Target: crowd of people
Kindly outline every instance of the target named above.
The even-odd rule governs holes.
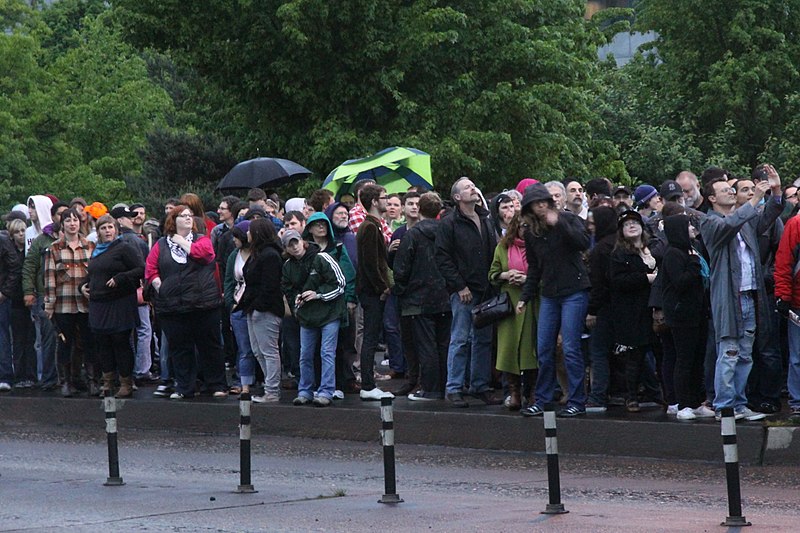
[[[722,408],[733,408],[737,419],[758,420],[781,411],[785,391],[791,416],[800,417],[800,227],[797,182],[784,187],[775,167],[761,164],[745,177],[711,166],[698,177],[688,170],[660,185],[614,186],[608,179],[545,181],[525,179],[501,193],[483,193],[469,177],[454,181],[447,197],[412,187],[402,194],[390,194],[373,180],[361,180],[339,198],[323,188],[304,198],[283,199],[252,188],[245,198],[224,195],[215,211],[207,211],[193,192],[166,201],[160,217],[148,218],[143,204],[90,204],[80,197],[64,202],[50,194],[32,195],[4,217],[6,229],[0,235],[0,392],[35,387],[68,397],[80,394],[131,397],[139,385],[155,385],[154,396],[182,400],[204,393],[217,399],[248,392],[256,403],[277,402],[291,393],[293,405],[325,407],[351,393],[368,402],[394,396],[463,408],[475,401],[537,417],[548,403],[560,403],[559,416],[572,417],[605,411],[612,405],[636,414],[645,406],[660,406],[680,420],[720,416]],[[390,391],[382,384],[390,379],[401,384]]]

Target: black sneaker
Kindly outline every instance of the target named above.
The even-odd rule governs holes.
[[[780,412],[780,407],[771,402],[762,402],[755,408],[752,410],[766,414],[775,414]]]
[[[153,393],[153,397],[165,398],[169,397],[173,391],[172,386],[165,384],[160,384]]]
[[[570,406],[560,410],[557,414],[558,417],[575,417],[585,415],[586,411],[576,406]]]
[[[544,411],[539,407],[534,404],[521,410],[520,413],[524,416],[530,417],[543,415]]]
[[[470,405],[464,400],[462,393],[446,393],[446,398],[450,403],[452,407],[461,408],[465,408]]]

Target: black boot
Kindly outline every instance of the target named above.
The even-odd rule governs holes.
[[[61,393],[63,398],[72,397],[76,391],[72,385],[71,366],[70,364],[58,364],[57,367],[61,384]]]

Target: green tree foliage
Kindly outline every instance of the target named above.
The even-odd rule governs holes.
[[[624,159],[631,173],[643,179],[670,177],[681,166],[702,170],[704,165],[719,164],[738,172],[746,172],[761,161],[770,160],[780,166],[800,167],[800,124],[795,113],[800,87],[800,38],[797,33],[800,16],[800,3],[786,0],[682,0],[671,2],[644,0],[639,3],[637,25],[641,30],[654,30],[659,36],[648,52],[623,68],[622,81],[611,86],[623,92],[620,99],[630,101],[630,105],[610,106],[613,110],[628,111],[630,135],[619,138]],[[657,150],[648,156],[648,144]]]
[[[216,117],[236,118],[236,122],[209,119],[209,114],[197,114],[203,129],[229,141],[240,160],[264,154],[291,158],[317,171],[320,178],[345,159],[364,156],[390,145],[411,145],[432,153],[435,179],[446,184],[459,175],[470,174],[489,189],[507,186],[526,176],[549,178],[571,174],[625,176],[613,142],[594,134],[604,127],[594,105],[597,86],[596,44],[604,38],[597,26],[584,20],[582,0],[338,0],[265,0],[260,2],[217,0],[189,3],[173,0],[118,0],[115,5],[126,28],[126,38],[138,48],[152,47],[171,56],[181,67],[193,70],[206,90],[195,103],[225,102]]]
[[[97,11],[102,2],[69,0],[38,10],[25,9],[21,1],[7,0],[0,12],[9,31],[0,35],[0,204],[7,205],[19,201],[29,194],[48,192],[67,198],[77,195],[109,203],[129,196],[125,187],[124,177],[142,172],[138,151],[145,145],[145,134],[162,123],[173,105],[168,94],[149,79],[146,63],[131,46],[120,39],[119,28],[107,7]]]

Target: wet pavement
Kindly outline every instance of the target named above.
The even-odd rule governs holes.
[[[119,429],[120,472],[127,485],[104,488],[107,471],[105,435],[94,427],[79,428],[57,427],[6,428],[0,434],[0,531],[279,531],[716,531],[727,515],[724,467],[722,463],[575,455],[561,457],[562,500],[569,514],[553,516],[539,514],[548,502],[546,459],[538,453],[397,444],[397,489],[405,503],[390,506],[377,503],[384,490],[380,443],[260,435],[253,438],[253,481],[257,494],[233,494],[239,482],[238,440],[235,435],[182,434],[171,429],[136,431]],[[800,520],[800,465],[741,467],[744,516],[754,524],[749,531],[797,531]]]

